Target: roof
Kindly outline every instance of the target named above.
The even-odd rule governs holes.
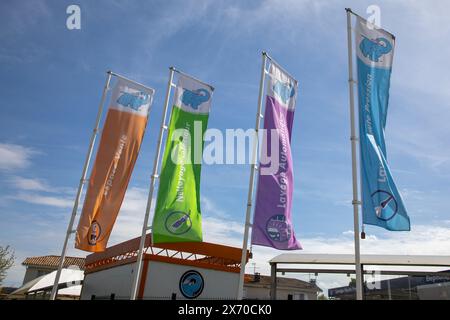
[[[58,295],[68,295],[79,296],[81,291],[81,287],[84,279],[84,272],[80,270],[62,269],[58,284],[60,289],[58,291]],[[17,295],[35,293],[41,291],[51,291],[54,283],[57,271],[55,271],[32,280],[28,282],[18,289],[11,293],[11,295]]]
[[[60,256],[52,255],[46,255],[48,256],[28,257],[22,262],[22,265],[27,266],[36,266],[57,269],[60,260]],[[85,266],[85,258],[79,257],[69,257],[67,255],[64,261],[63,268],[67,268],[71,266],[76,266],[83,270]]]
[[[145,261],[154,261],[186,265],[231,272],[239,272],[240,268],[242,249],[234,247],[205,242],[156,243],[152,243],[152,234],[147,234],[145,240],[145,253],[143,259]],[[137,256],[140,242],[140,237],[138,237],[109,247],[104,251],[91,254],[86,257],[86,274],[125,264],[133,263],[137,260]],[[251,254],[247,250],[247,258]]]
[[[410,266],[435,266],[439,267],[441,266],[446,267],[450,266],[450,256],[415,255],[361,255],[361,263],[365,265],[375,265]],[[287,254],[282,254],[275,257],[269,261],[272,264],[320,264],[343,265],[354,265],[355,259],[353,254],[297,254],[285,253]]]
[[[277,277],[277,287],[280,288],[287,287],[299,289],[306,289],[318,291],[322,291],[316,284],[310,283],[299,279],[293,278],[281,277]],[[269,276],[259,275],[259,280],[255,280],[255,275],[245,274],[245,285],[248,286],[271,286],[271,277]]]

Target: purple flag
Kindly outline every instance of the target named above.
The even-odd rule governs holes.
[[[266,164],[261,162],[259,171],[254,218],[252,232],[252,244],[271,247],[282,250],[291,250],[302,249],[300,243],[296,240],[291,219],[291,214],[293,187],[293,174],[291,150],[290,143],[297,91],[297,82],[272,63],[269,72],[269,79],[264,120],[264,128],[267,134],[263,138],[261,151],[271,157],[272,163]],[[278,157],[278,166],[273,169],[273,161]],[[273,145],[278,145],[278,150],[271,150]]]

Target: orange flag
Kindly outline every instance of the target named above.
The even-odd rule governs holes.
[[[82,250],[93,252],[100,252],[105,250],[111,232],[120,209],[141,145],[147,122],[147,118],[153,97],[154,91],[131,82],[119,79],[111,96],[111,103],[106,118],[91,176],[77,230],[75,247]]]

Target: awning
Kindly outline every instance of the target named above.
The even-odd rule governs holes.
[[[62,269],[60,278],[58,286],[60,288],[58,291],[58,295],[76,296],[80,296],[82,286],[84,277],[84,271],[80,270],[68,269]],[[51,291],[53,286],[57,270],[32,280],[28,282],[21,287],[10,294],[11,295],[22,295],[35,294],[41,292]]]

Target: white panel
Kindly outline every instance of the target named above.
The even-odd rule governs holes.
[[[185,272],[189,270],[194,270],[200,273],[204,280],[204,287],[202,292],[197,299],[236,299],[239,274],[235,273],[194,267],[174,264],[150,261],[145,289],[145,298],[150,299],[160,298],[171,299],[172,293],[176,293],[176,299],[185,299],[179,288],[180,279]]]
[[[132,276],[135,263],[134,263],[103,270],[85,275],[81,298],[83,300],[90,300],[92,295],[96,295],[96,299],[110,299],[111,294],[115,294],[115,299],[129,299],[131,291]]]
[[[410,265],[415,266],[450,266],[450,256],[415,255],[361,255],[361,263],[368,265],[391,265],[406,266]],[[277,256],[271,259],[269,263],[290,264],[354,264],[354,255],[350,254],[304,254],[286,253]]]
[[[180,291],[179,287],[180,279],[185,272],[190,270],[194,270],[200,273],[204,281],[204,287],[197,299],[235,299],[237,291],[238,281],[239,274],[229,272],[206,269],[174,264],[150,261],[148,265],[147,277],[145,285],[144,299],[171,299],[172,293],[176,293],[176,299],[186,299]],[[84,283],[80,299],[89,300],[93,294],[98,299],[109,299],[111,294],[115,294],[115,299],[129,299],[130,295],[133,271],[135,264],[128,264],[88,274],[85,276]]]

